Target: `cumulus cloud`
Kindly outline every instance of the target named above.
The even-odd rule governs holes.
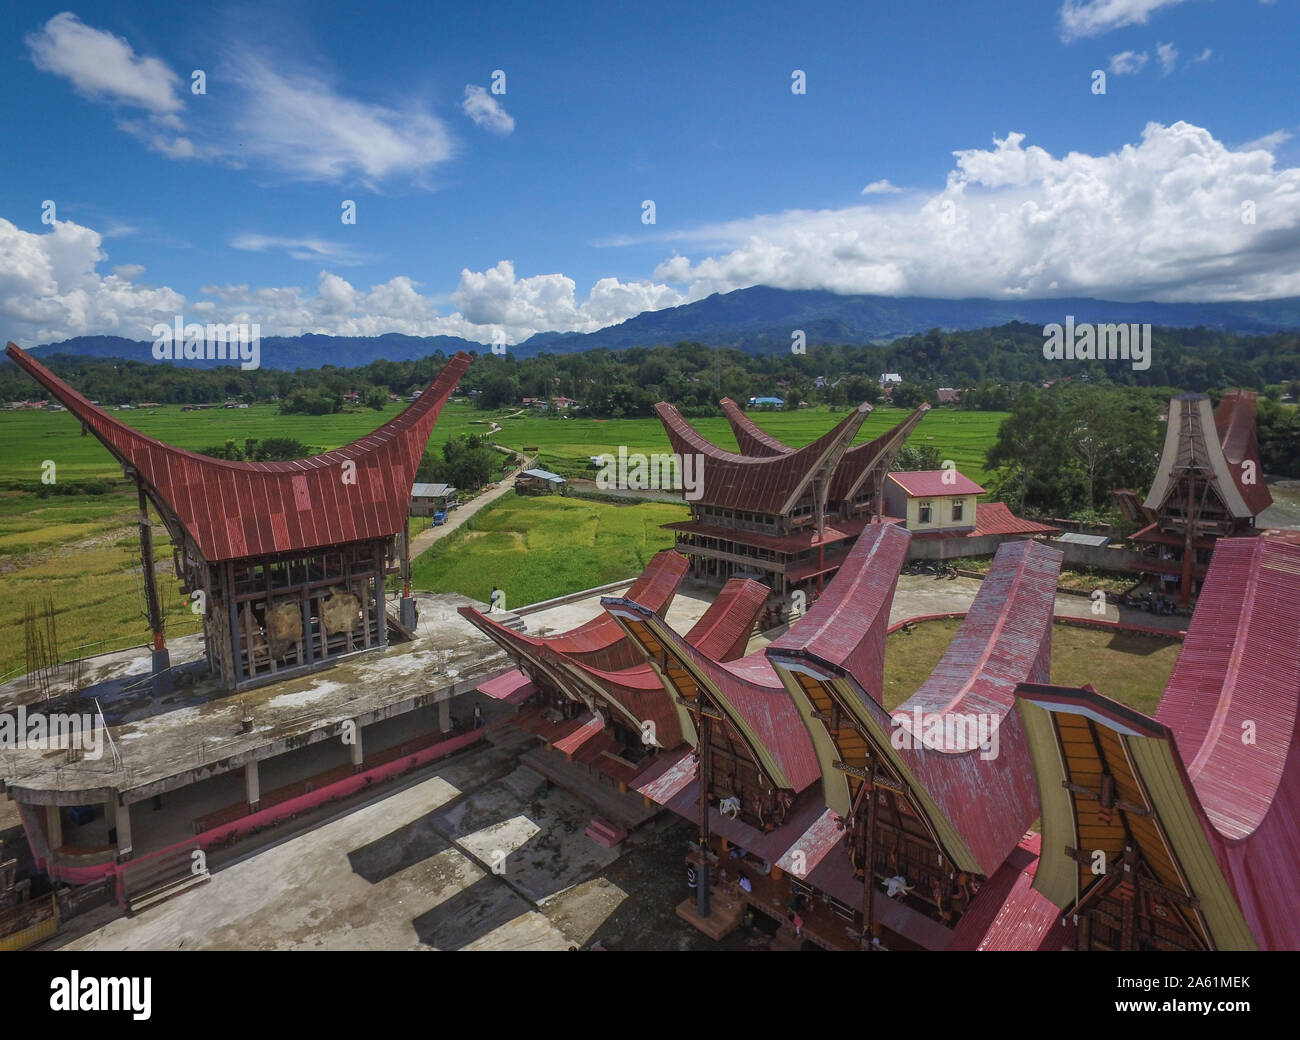
[[[1207,47],[1196,57],[1191,60],[1190,64],[1196,64],[1205,62],[1211,57],[1213,53],[1212,49]]]
[[[165,63],[156,58],[138,56],[126,40],[111,33],[88,26],[70,11],[53,16],[42,28],[26,36],[27,47],[37,68],[65,78],[84,96],[145,109],[159,116],[174,115],[184,107],[177,93],[178,77]]]
[[[367,289],[356,287],[334,272],[320,270],[314,287],[205,284],[194,300],[171,288],[134,285],[144,267],[121,264],[106,276],[96,269],[107,260],[98,231],[62,220],[43,233],[27,232],[0,218],[0,323],[23,346],[60,341],[76,335],[111,334],[146,340],[153,325],[192,312],[212,321],[261,323],[263,336],[315,333],[346,336],[376,336],[393,331],[416,335],[455,335],[486,344],[498,333],[516,343],[539,331],[591,331],[653,309],[684,303],[685,295],[665,285],[600,278],[583,301],[577,298],[573,279],[557,274],[518,278],[508,259],[483,272],[463,271],[451,302],[461,309],[445,315],[413,279],[402,274]],[[247,234],[231,242],[238,248],[261,250],[302,248],[305,258],[341,262],[325,255],[337,249],[334,243]]]
[[[1136,52],[1129,50],[1113,55],[1109,62],[1109,71],[1114,75],[1120,75],[1135,74],[1141,71],[1149,61],[1149,55],[1145,52]]]
[[[903,190],[894,185],[887,179],[882,179],[866,185],[859,193],[864,196],[878,194],[893,194],[901,192]]]
[[[1078,38],[1100,35],[1117,28],[1137,24],[1146,24],[1151,14],[1163,8],[1179,4],[1183,0],[1066,0],[1059,12],[1062,36],[1067,42]]]
[[[95,269],[106,257],[101,248],[103,238],[93,230],[68,221],[56,221],[44,235],[24,231],[0,217],[0,315],[11,337],[26,345],[62,339],[81,334],[112,334],[142,338],[154,321],[177,312],[185,297],[171,289],[143,287],[131,283],[144,269],[129,264],[106,276]]]
[[[98,231],[64,221],[41,233],[30,233],[0,219],[0,318],[16,340],[28,345],[98,332],[146,339],[151,326],[188,310],[209,320],[260,322],[264,336],[313,332],[339,335],[450,334],[487,344],[498,332],[515,343],[538,331],[592,331],[642,313],[753,285],[859,293],[952,297],[1086,296],[1159,300],[1257,299],[1300,295],[1300,168],[1279,166],[1274,150],[1289,138],[1284,130],[1231,149],[1202,128],[1182,122],[1148,125],[1137,142],[1097,156],[1074,152],[1058,158],[1014,132],[986,147],[958,151],[943,188],[827,210],[795,210],[675,231],[671,237],[700,252],[696,259],[674,252],[643,282],[601,278],[582,299],[572,278],[559,273],[519,277],[509,259],[483,271],[463,270],[446,314],[433,301],[444,298],[402,274],[366,289],[325,268],[312,286],[203,285],[193,301],[171,288],[137,285],[141,269],[127,264],[104,276],[97,268],[107,261]],[[329,241],[248,235],[243,248],[299,249],[326,268],[339,264]],[[1253,205],[1255,223],[1242,222],[1243,204]]]
[[[651,282],[621,282],[614,278],[603,278],[597,282],[585,302],[577,303],[574,280],[559,273],[516,278],[513,262],[505,260],[484,272],[462,270],[459,285],[450,298],[469,322],[501,329],[512,342],[536,331],[592,331],[643,312],[686,302],[682,294],[668,286]]]
[[[1300,168],[1277,168],[1269,150],[1231,150],[1203,129],[1180,121],[1168,127],[1150,123],[1137,143],[1098,157],[1075,152],[1058,159],[1014,132],[987,149],[960,150],[944,189],[918,202],[901,199],[890,204],[774,214],[697,228],[689,234],[727,250],[684,265],[679,256],[670,261],[673,282],[689,282],[689,299],[759,284],[788,288],[819,288],[842,292],[952,297],[1090,295],[1120,299],[1180,300],[1277,297],[1300,294]],[[1255,203],[1257,223],[1242,223],[1242,204]],[[669,277],[665,264],[655,277]]]
[[[506,112],[504,108],[485,88],[474,85],[467,85],[461,106],[462,110],[477,126],[498,134],[507,135],[515,129],[515,120]]]

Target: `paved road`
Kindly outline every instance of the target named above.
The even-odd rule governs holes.
[[[477,511],[506,494],[513,493],[513,481],[508,477],[499,482],[498,487],[482,494],[451,511],[445,523],[437,527],[431,527],[421,532],[411,541],[410,554],[413,559],[436,542],[458,529],[472,517]],[[525,459],[523,469],[531,468],[535,463],[535,459]]]

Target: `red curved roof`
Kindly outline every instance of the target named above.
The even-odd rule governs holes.
[[[1224,394],[1214,414],[1215,427],[1225,457],[1230,465],[1230,472],[1246,504],[1255,515],[1272,504],[1272,497],[1264,478],[1257,438],[1257,395],[1254,391],[1232,390]],[[1250,483],[1244,482],[1247,471],[1246,462],[1253,466],[1254,481]]]
[[[707,505],[766,513],[783,513],[793,509],[822,465],[838,463],[866,417],[868,406],[860,406],[822,437],[803,448],[779,456],[757,458],[726,451],[705,438],[691,426],[674,406],[661,402],[654,407],[664,426],[674,452],[681,456],[700,455],[704,460],[701,470],[703,489],[698,501]]]
[[[828,587],[803,618],[764,651],[768,657],[800,658],[845,671],[878,701],[882,695],[885,642],[894,592],[911,540],[907,530],[890,523],[873,523],[866,526]]]
[[[1030,832],[1026,834],[998,871],[981,886],[971,905],[953,930],[947,951],[1014,951],[1075,949],[1076,929],[1073,923],[1062,919],[1059,909],[1033,887],[1033,880],[1039,863],[1042,835]]]
[[[840,501],[854,497],[871,472],[881,465],[887,470],[895,457],[915,427],[932,407],[927,403],[922,403],[902,421],[872,440],[849,449],[838,467],[833,480],[829,496],[831,500]]]
[[[828,498],[832,501],[841,501],[853,497],[872,470],[883,462],[886,468],[914,428],[930,409],[929,403],[923,403],[905,419],[870,441],[847,449],[836,469]],[[747,416],[733,400],[724,397],[720,405],[734,432],[742,454],[763,458],[787,455],[795,450],[763,430]]]
[[[764,584],[747,579],[730,579],[714,601],[684,637],[688,644],[718,661],[729,661],[743,655],[758,616],[770,591]],[[664,748],[674,748],[683,741],[679,717],[673,700],[650,664],[643,659],[638,665],[617,671],[600,670],[578,662],[574,662],[583,673],[588,676],[613,700],[638,719],[654,721],[657,741]]]
[[[959,631],[930,677],[907,702],[888,713],[849,668],[849,657],[841,664],[825,659],[833,674],[848,675],[861,706],[860,714],[894,750],[880,749],[898,760],[968,853],[981,874],[992,877],[1038,814],[1038,796],[1031,758],[1018,714],[1012,710],[1018,682],[1044,681],[1049,677],[1052,616],[1062,552],[1029,540],[1000,545],[991,567]],[[925,739],[934,718],[984,720],[980,737],[996,735],[996,746],[989,740],[990,754],[980,747],[932,747]],[[776,644],[769,649],[778,668],[798,667],[798,655]],[[959,849],[948,850],[956,859]]]
[[[1300,546],[1264,537],[1219,540],[1181,652],[1154,718],[1172,731],[1189,779],[1204,812],[1203,825],[1215,855],[1261,947],[1300,949],[1300,920],[1294,912],[1300,900],[1300,724]]]
[[[765,431],[751,420],[731,398],[724,398],[719,402],[722,410],[730,425],[737,440],[741,454],[760,458],[784,455],[794,450]]]
[[[523,653],[525,648],[544,649],[598,669],[617,670],[643,663],[644,657],[628,641],[620,625],[605,611],[574,629],[544,637],[529,636],[504,627],[491,616],[467,606],[458,608],[459,613],[505,649]],[[626,593],[657,613],[666,613],[689,567],[688,559],[671,548],[656,554]]]
[[[397,535],[406,523],[412,481],[439,412],[472,360],[468,353],[458,353],[414,403],[375,431],[334,451],[295,461],[264,463],[234,462],[207,457],[145,436],[96,406],[11,342],[5,352],[85,424],[119,462],[134,469],[158,507],[174,513],[208,562],[307,550],[327,545]],[[345,482],[344,462],[355,464],[355,481]]]
[[[664,748],[676,747],[683,740],[677,708],[653,670],[608,613],[559,637],[531,637],[509,629],[471,607],[461,607],[459,613],[509,652],[526,659],[560,688],[584,700],[588,699],[575,687],[567,669],[574,668],[597,689],[639,723],[654,722],[656,741]],[[725,661],[742,654],[770,590],[761,583],[744,579],[731,579],[685,637],[690,644]],[[659,616],[665,613],[672,597],[663,593],[671,579],[673,591],[685,570],[669,557],[685,560],[672,550],[663,551],[626,595]],[[595,623],[608,621],[621,644],[605,644],[597,651],[591,650],[593,633],[602,641],[610,635],[609,625]],[[600,664],[598,660],[620,660],[626,657],[636,659],[632,666],[612,667]],[[575,633],[585,633],[580,640],[573,639]],[[572,649],[580,644],[585,650]]]
[[[836,662],[868,676],[880,674],[888,611],[908,540],[907,533],[891,524],[872,524],[865,529],[819,602],[795,622],[774,647],[791,656],[803,655]],[[798,794],[820,779],[820,767],[808,731],[765,650],[728,663],[710,659],[664,625],[652,625],[665,650],[695,681],[719,692],[723,710],[761,745],[754,754],[768,754]],[[612,612],[654,624],[651,613],[627,600],[605,600]]]

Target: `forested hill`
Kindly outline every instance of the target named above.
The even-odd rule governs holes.
[[[1200,328],[1249,335],[1300,329],[1300,298],[1228,303],[1124,303],[1091,299],[991,300],[843,295],[817,290],[782,290],[759,286],[711,296],[689,304],[640,314],[619,324],[589,333],[539,333],[508,349],[516,357],[671,345],[683,341],[733,348],[750,355],[789,353],[793,331],[802,330],[808,344],[878,345],[932,329],[950,331],[994,328],[1015,322],[1038,326],[1063,322],[1068,314],[1083,323],[1148,323],[1162,327]],[[464,350],[486,352],[486,345],[452,336],[419,337],[393,333],[377,337],[273,336],[261,340],[262,367],[287,370],[325,366],[354,367],[381,360],[399,362]],[[37,357],[59,354],[153,362],[150,343],[110,336],[87,336],[34,348]]]

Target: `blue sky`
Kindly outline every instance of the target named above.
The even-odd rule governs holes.
[[[27,345],[93,332],[148,338],[148,328],[173,317],[261,321],[264,333],[452,333],[487,342],[498,329],[514,342],[541,330],[592,330],[640,312],[754,284],[892,294],[1200,299],[1300,295],[1300,85],[1296,0],[1031,0],[960,4],[916,2],[830,5],[810,14],[789,3],[628,5],[278,4],[203,7],[148,3],[9,5],[2,13],[5,160],[0,179],[0,333]],[[192,70],[205,71],[207,94],[191,93]],[[340,222],[342,201],[356,202],[356,224]],[[505,93],[490,93],[494,69],[505,73]],[[791,91],[795,69],[806,74],[806,94]],[[1094,69],[1106,72],[1105,94],[1094,93]],[[643,201],[655,201],[655,223],[643,222]],[[54,223],[41,220],[44,200],[55,202]]]

